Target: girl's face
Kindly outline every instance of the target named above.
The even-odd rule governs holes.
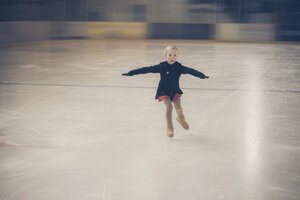
[[[166,55],[166,59],[169,65],[170,64],[174,64],[176,61],[178,56],[178,52],[175,50],[171,49],[169,50],[168,50]]]

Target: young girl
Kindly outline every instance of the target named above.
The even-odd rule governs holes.
[[[130,71],[121,75],[126,76],[131,76],[139,74],[152,73],[160,73],[161,78],[158,86],[156,95],[155,99],[158,99],[158,101],[163,101],[166,106],[167,135],[168,137],[172,138],[174,135],[174,130],[172,120],[172,112],[173,108],[172,103],[173,103],[178,116],[177,120],[184,129],[188,130],[189,126],[185,119],[181,105],[181,96],[183,93],[179,85],[179,81],[181,74],[190,74],[199,78],[204,79],[209,78],[209,77],[198,71],[194,69],[183,66],[178,62],[176,61],[178,57],[178,51],[177,47],[173,46],[167,46],[164,52],[164,54],[166,61],[154,66],[146,67],[141,68]]]

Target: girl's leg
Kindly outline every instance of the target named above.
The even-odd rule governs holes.
[[[171,98],[165,98],[161,100],[165,103],[166,107],[166,113],[167,129],[167,136],[169,137],[173,137],[174,135],[174,130],[172,120],[172,112],[173,108],[172,103],[170,99]]]
[[[183,115],[183,110],[181,106],[181,100],[182,99],[178,98],[173,102],[175,108],[178,115],[177,120],[181,125],[184,129],[188,130],[189,129],[189,125],[188,124],[185,120],[184,113]]]

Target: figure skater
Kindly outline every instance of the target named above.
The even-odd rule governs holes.
[[[185,119],[182,108],[181,103],[181,97],[183,93],[179,85],[179,81],[181,74],[190,74],[194,76],[198,77],[202,79],[206,79],[210,77],[194,69],[183,66],[178,62],[176,61],[178,57],[178,51],[177,47],[173,46],[167,46],[164,52],[164,56],[166,59],[166,61],[160,63],[160,64],[148,67],[144,67],[133,70],[121,75],[126,76],[131,76],[140,74],[153,73],[160,73],[161,78],[158,86],[155,99],[158,99],[158,101],[163,101],[166,106],[167,135],[168,137],[172,138],[174,135],[174,130],[172,120],[172,112],[173,108],[172,103],[173,103],[178,116],[177,115],[177,120],[182,127],[186,130],[188,130],[189,126]]]

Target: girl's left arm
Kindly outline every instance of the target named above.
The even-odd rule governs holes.
[[[182,74],[188,74],[198,77],[202,79],[206,79],[210,77],[208,76],[207,76],[201,72],[196,70],[195,69],[183,66],[181,66],[182,68],[181,67],[182,71],[181,69]]]

